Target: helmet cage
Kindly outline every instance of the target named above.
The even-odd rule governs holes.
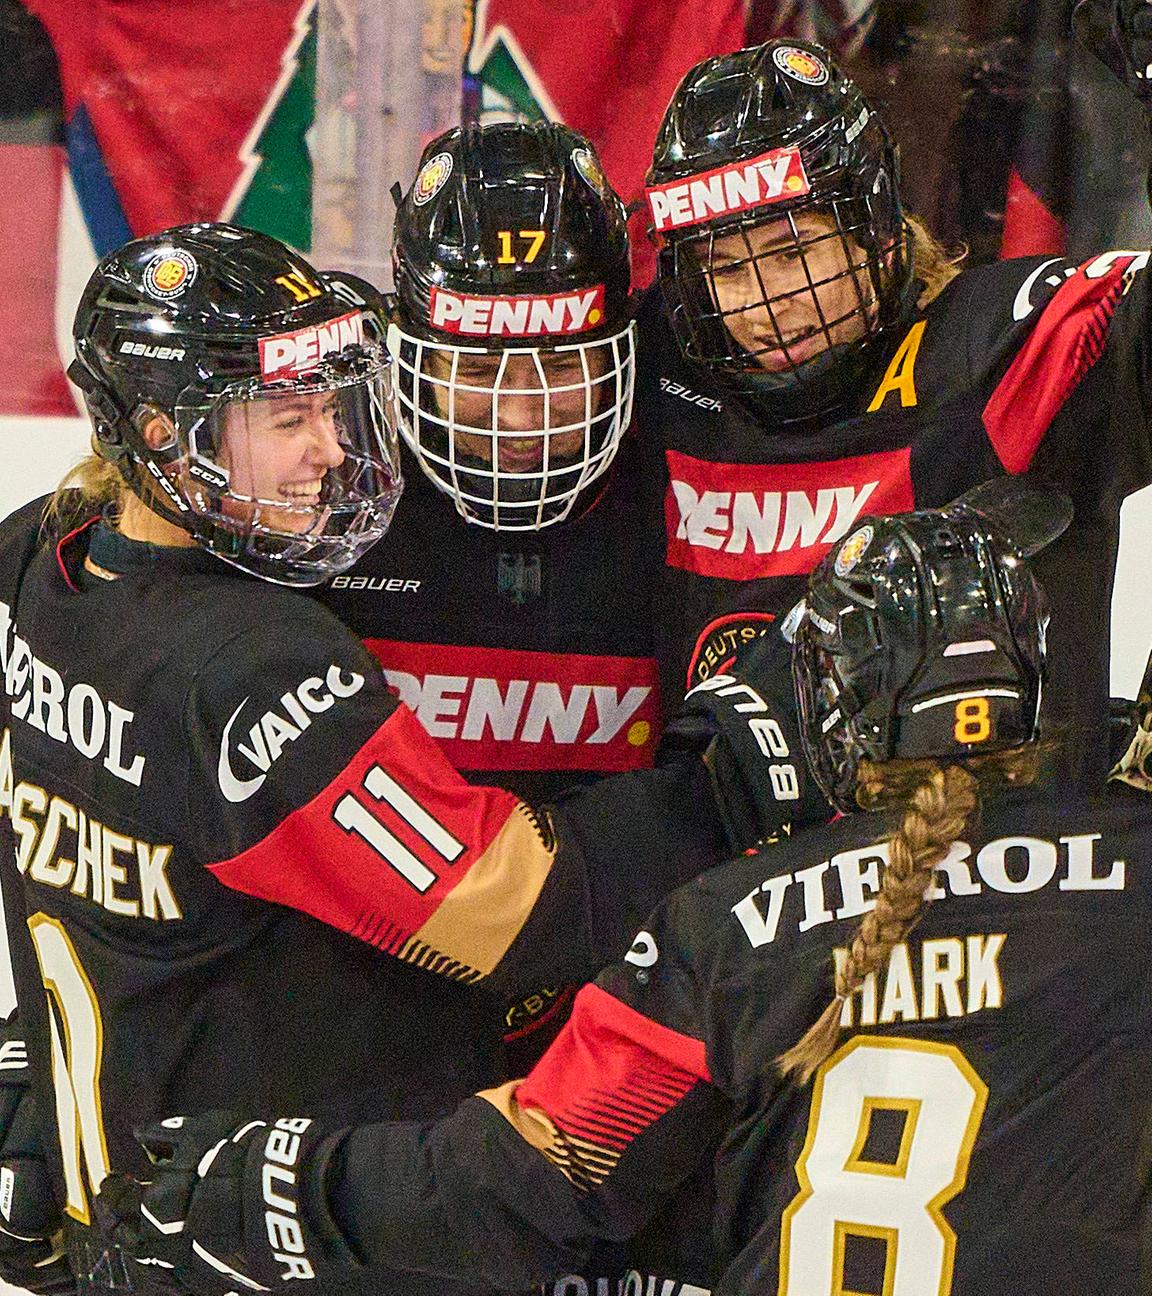
[[[861,200],[819,197],[798,202],[782,212],[753,212],[708,229],[692,240],[676,239],[663,255],[678,292],[672,315],[687,357],[734,378],[752,371],[762,389],[791,387],[818,366],[827,367],[850,346],[875,339],[887,321],[882,304],[890,299],[892,280],[900,274],[895,265],[908,255],[906,228],[900,227],[885,243],[876,242],[870,204]],[[781,317],[794,299],[801,299],[807,315],[814,306],[816,322],[800,336],[782,326]],[[763,345],[750,347],[736,340],[730,325],[749,313],[760,317]],[[781,278],[776,267],[799,264],[804,280],[782,292],[773,292],[770,285]],[[740,304],[726,308],[721,303],[725,278],[737,279],[747,294]],[[782,227],[782,237],[761,249],[753,233],[770,222]],[[797,346],[814,333],[822,334],[824,345],[812,356],[796,355]],[[821,216],[827,227],[801,231],[797,217],[811,213]],[[779,362],[770,370],[761,367],[762,358],[771,354]],[[835,258],[831,266],[821,271],[816,261],[827,259],[830,250]]]
[[[630,421],[635,379],[635,325],[631,322],[621,329],[595,338],[552,346],[461,346],[423,336],[394,323],[389,330],[394,418],[401,434],[436,487],[451,497],[459,514],[470,522],[493,530],[535,531],[568,518],[582,492],[608,470]],[[492,377],[475,378],[468,372],[479,356],[493,367]],[[515,470],[500,465],[518,450],[522,461]],[[526,371],[519,359],[526,358],[534,378],[512,377]]]

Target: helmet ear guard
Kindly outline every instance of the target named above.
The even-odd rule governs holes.
[[[943,509],[871,519],[848,537],[813,572],[801,611],[793,611],[793,672],[806,756],[825,795],[843,811],[855,808],[856,773],[861,760],[923,759],[956,760],[1017,747],[1038,738],[1048,615],[1046,599],[1023,559],[1059,537],[1072,517],[1068,498],[1036,490],[1016,480],[1004,485],[987,484]]]

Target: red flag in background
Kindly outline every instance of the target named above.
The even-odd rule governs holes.
[[[61,145],[60,87],[55,57],[43,27],[12,0],[0,0],[0,46],[3,50],[3,76],[0,80],[0,168],[5,179],[0,191],[0,311],[0,414],[69,415],[74,407],[55,348],[56,270],[59,202],[64,160]]]
[[[262,146],[263,128],[271,126],[298,66],[315,0],[262,0],[256,5],[228,0],[198,0],[195,5],[177,5],[168,0],[25,0],[26,5],[45,25],[59,60],[64,99],[65,134],[73,180],[97,254],[105,252],[129,237],[147,234],[177,223],[232,216],[277,234],[279,230],[241,211],[251,188],[266,177],[269,150]],[[307,161],[303,133],[311,121],[311,86],[298,149]],[[310,193],[305,191],[303,207],[305,238]],[[297,203],[291,227],[301,237]],[[285,210],[296,194],[283,193]]]
[[[745,43],[743,0],[565,0],[479,0],[466,68],[470,114],[487,121],[503,117],[560,120],[587,135],[598,149],[611,182],[628,205],[641,200],[658,124],[673,92],[686,71],[701,59],[738,48]],[[639,211],[631,222],[636,283],[643,286],[653,277],[655,254],[646,237],[646,215]]]

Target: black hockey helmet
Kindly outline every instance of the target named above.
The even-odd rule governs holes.
[[[681,349],[777,423],[814,418],[847,402],[871,374],[883,354],[882,341],[905,324],[914,304],[911,234],[900,204],[897,154],[880,117],[822,47],[801,41],[776,40],[706,60],[689,71],[675,92],[660,128],[647,183],[652,230],[659,249],[659,275]]]
[[[856,772],[861,759],[930,758],[955,760],[1018,746],[1038,737],[1048,609],[1046,598],[1024,560],[1061,534],[1072,517],[1068,498],[1004,478],[985,484],[945,508],[869,519],[837,546],[811,574],[807,596],[790,617],[786,630],[793,638],[793,671],[806,756],[824,794],[843,811],[855,808]]]
[[[178,227],[131,242],[102,259],[85,288],[74,322],[75,357],[68,374],[82,391],[94,426],[94,448],[117,466],[134,493],[220,558],[260,577],[289,585],[312,585],[348,567],[385,532],[401,490],[396,437],[387,420],[387,371],[376,320],[356,279],[320,272],[272,237],[228,224],[204,223]]]
[[[397,303],[389,336],[397,423],[424,471],[469,522],[497,529],[535,530],[567,518],[580,494],[608,468],[630,419],[635,366],[626,214],[588,140],[568,128],[553,123],[503,123],[456,127],[429,143],[415,181],[399,205],[392,244]]]

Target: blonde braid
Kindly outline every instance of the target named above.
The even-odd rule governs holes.
[[[892,949],[905,938],[921,916],[926,891],[932,883],[937,865],[944,859],[978,804],[977,779],[959,764],[942,768],[930,762],[891,762],[882,766],[862,761],[858,777],[858,800],[866,809],[894,800],[905,804],[904,821],[888,841],[889,855],[874,909],[863,917],[835,981],[836,997],[800,1041],[776,1059],[779,1072],[805,1082],[834,1049],[839,1036],[843,1004],[868,976],[886,966]]]

